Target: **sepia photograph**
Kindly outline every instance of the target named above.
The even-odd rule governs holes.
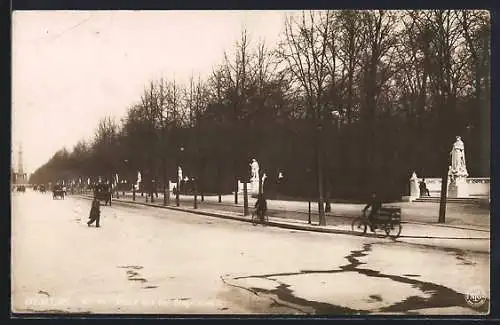
[[[12,12],[11,51],[12,113],[11,174],[11,318],[38,315],[78,316],[121,315],[189,315],[369,316],[373,315],[426,316],[478,316],[490,314],[491,12],[484,10],[342,10],[16,10]]]

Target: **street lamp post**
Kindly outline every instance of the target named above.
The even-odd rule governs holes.
[[[148,186],[150,174],[149,173],[149,169],[146,169],[145,172],[145,178],[143,189],[144,192],[145,189],[146,193],[145,202],[148,203],[149,196],[148,189],[149,191]],[[141,195],[143,195],[143,192],[142,193],[141,191]]]
[[[319,226],[326,226],[326,220],[325,216],[323,202],[324,204],[324,189],[323,184],[324,180],[323,169],[323,147],[322,143],[323,129],[323,124],[319,123],[316,129],[316,150],[317,176],[318,194]]]
[[[243,191],[244,209],[244,216],[248,216],[249,214],[248,197],[248,192],[247,181],[245,178],[243,185]]]
[[[307,192],[309,192],[307,196],[308,198],[308,224],[311,224],[311,193],[313,192],[309,188]],[[311,169],[309,168],[307,168],[306,173],[308,179],[310,179]]]
[[[330,177],[326,177],[327,180],[325,186],[326,186],[325,205],[325,213],[327,212],[331,212],[331,206],[330,197],[331,193],[330,182]],[[337,110],[333,110],[332,112],[331,110],[331,115],[334,121],[335,125],[336,139],[338,144],[339,139],[338,135],[340,118],[340,112]],[[339,149],[338,151],[339,146],[337,144],[336,149],[336,154],[338,157],[339,153]],[[330,176],[332,175],[327,175]]]
[[[179,207],[180,205],[180,200],[179,196],[180,188],[180,181],[179,177],[177,177],[176,192],[176,206]]]
[[[194,188],[194,209],[197,209],[198,208],[197,201],[197,179],[193,178],[192,179],[192,180]]]
[[[156,182],[154,178],[154,174],[152,172],[151,177],[151,203],[154,203],[154,195],[156,192]]]

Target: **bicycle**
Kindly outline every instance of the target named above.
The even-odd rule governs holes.
[[[252,223],[254,226],[260,223],[261,223],[264,225],[268,223],[269,222],[269,218],[267,214],[266,213],[263,217],[259,216],[259,215],[255,209],[253,212],[252,210],[252,215],[251,219]]]
[[[364,235],[365,233],[366,235],[367,227],[372,226],[374,230],[379,229],[384,230],[387,236],[393,239],[399,238],[402,230],[401,219],[401,212],[399,208],[395,209],[386,208],[378,211],[378,212],[374,219],[372,223],[364,212],[360,217],[355,218],[352,223],[352,232],[360,232]]]

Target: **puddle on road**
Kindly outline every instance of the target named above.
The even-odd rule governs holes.
[[[148,282],[146,278],[140,276],[139,272],[133,271],[143,269],[143,266],[135,265],[129,265],[127,266],[117,266],[117,268],[122,268],[127,269],[126,273],[127,275],[127,279],[130,281],[138,281],[144,283]]]
[[[48,292],[41,290],[40,291],[39,289],[38,294],[43,294],[47,296],[48,297],[50,297],[50,294]]]
[[[333,270],[304,270],[296,272],[243,276],[231,278],[234,283],[255,293],[274,296],[281,301],[308,308],[312,308],[316,314],[352,314],[383,313],[415,313],[423,309],[457,307],[476,312],[487,313],[489,308],[489,300],[479,308],[475,308],[467,304],[462,294],[450,288],[430,282],[420,281],[414,278],[420,275],[414,274],[405,274],[401,275],[385,274],[379,271],[360,267],[366,264],[358,259],[369,254],[376,243],[362,245],[362,249],[352,251],[345,258],[350,263]],[[452,249],[458,259],[466,263],[471,261],[465,260],[463,251]],[[267,281],[262,284],[246,282],[251,279],[269,280],[275,283],[271,284]],[[311,283],[326,283],[321,286],[316,286],[311,291]],[[347,284],[355,283],[360,286],[338,286],[343,283]],[[311,280],[311,276],[319,277],[316,281]],[[344,306],[356,306],[356,308],[350,308]],[[367,298],[362,296],[371,293]],[[297,293],[301,294],[300,298]]]
[[[116,266],[119,268],[134,269],[141,269],[144,267],[142,266],[132,265],[129,265],[125,266]]]
[[[383,300],[381,296],[379,295],[370,295],[369,297],[370,299],[375,301],[379,301],[379,302]]]

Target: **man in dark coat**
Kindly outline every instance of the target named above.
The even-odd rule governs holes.
[[[419,184],[420,194],[421,197],[426,196],[430,196],[430,193],[428,189],[424,178]]]
[[[369,216],[368,214],[368,219],[370,222],[370,230],[373,232],[375,229],[374,225],[375,217],[377,214],[382,205],[382,204],[376,193],[372,193],[371,199],[369,203],[367,204],[363,210],[364,214],[371,206],[371,210]]]
[[[262,221],[263,223],[264,219],[264,218],[267,212],[267,203],[265,198],[263,194],[259,194],[256,202],[255,205],[256,212],[261,222]]]
[[[92,207],[91,207],[89,219],[90,219],[87,223],[89,228],[94,221],[96,222],[96,227],[100,227],[99,223],[100,221],[100,203],[95,196],[92,202]]]

